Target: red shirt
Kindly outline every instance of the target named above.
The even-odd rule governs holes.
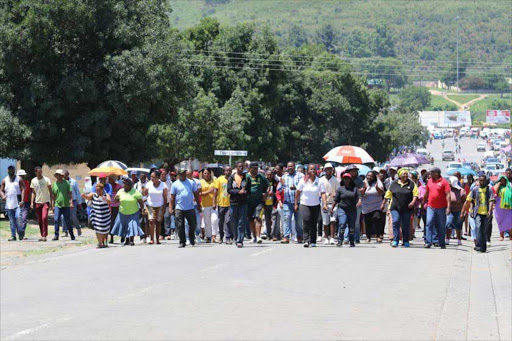
[[[25,188],[24,196],[23,200],[25,203],[30,202],[30,196],[31,192],[30,187],[30,182],[27,180],[23,180],[23,181]]]
[[[427,186],[428,194],[428,206],[434,208],[434,209],[447,208],[446,194],[451,192],[450,185],[447,180],[442,177],[437,181],[434,181],[432,178],[428,180]]]

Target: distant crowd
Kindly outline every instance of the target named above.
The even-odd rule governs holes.
[[[294,162],[263,169],[255,162],[248,164],[239,161],[234,170],[229,165],[220,170],[207,168],[199,171],[183,168],[176,170],[154,169],[147,173],[133,172],[127,176],[104,175],[99,177],[89,193],[81,193],[76,182],[66,170],[56,170],[53,181],[44,175],[40,167],[35,168],[35,177],[29,181],[24,170],[15,171],[15,166],[8,167],[8,176],[1,181],[0,196],[5,202],[11,230],[11,241],[24,239],[29,209],[36,211],[41,236],[39,241],[46,242],[48,235],[48,214],[54,212],[54,234],[52,240],[60,240],[61,224],[63,236],[75,240],[74,228],[81,235],[81,227],[77,217],[77,208],[84,199],[87,203],[90,225],[95,230],[99,248],[107,248],[118,235],[124,245],[134,245],[138,235],[142,243],[160,244],[162,240],[178,239],[180,248],[203,242],[243,246],[245,242],[260,243],[264,242],[297,243],[309,248],[318,244],[355,247],[364,235],[367,243],[384,241],[386,224],[388,228],[387,236],[392,247],[410,247],[410,241],[417,237],[414,233],[423,226],[423,246],[445,248],[453,237],[459,246],[465,238],[462,234],[473,237],[475,250],[485,252],[490,242],[493,216],[496,217],[501,239],[512,238],[512,170],[508,169],[494,184],[482,172],[475,181],[470,175],[465,180],[458,172],[448,179],[443,178],[439,168],[423,169],[418,173],[405,168],[373,169],[366,174],[359,174],[358,165],[348,165],[336,174],[333,165],[327,162],[320,171],[314,164],[298,168]]]

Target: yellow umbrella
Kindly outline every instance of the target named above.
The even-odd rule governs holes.
[[[101,167],[93,169],[87,173],[92,176],[98,176],[102,174],[122,176],[122,175],[126,175],[128,174],[125,170],[115,167]]]

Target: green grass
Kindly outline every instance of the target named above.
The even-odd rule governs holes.
[[[464,104],[480,97],[480,95],[448,95],[447,97],[461,104]]]
[[[509,111],[512,107],[512,98],[510,94],[506,94],[502,99],[499,94],[495,95],[493,94],[471,105],[470,110],[473,122],[474,120],[485,122],[486,118],[486,110],[503,110],[508,109]]]
[[[453,103],[440,96],[431,95],[431,105],[425,109],[427,111],[441,108],[443,111],[447,105],[450,106],[456,106]]]

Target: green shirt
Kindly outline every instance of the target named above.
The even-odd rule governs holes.
[[[250,192],[248,195],[248,203],[253,204],[258,204],[263,203],[263,193],[265,193],[268,187],[268,182],[266,178],[262,175],[258,173],[255,178],[249,173],[247,173],[246,178],[249,183],[250,181]]]
[[[52,190],[53,194],[55,197],[55,204],[53,204],[57,207],[62,208],[70,207],[70,201],[69,199],[71,191],[71,187],[69,182],[65,180],[64,180],[60,182],[57,181],[52,184]]]
[[[142,199],[141,193],[133,188],[127,193],[123,188],[117,192],[117,196],[119,197],[120,203],[119,213],[126,215],[131,215],[136,213],[139,209],[137,200]]]

